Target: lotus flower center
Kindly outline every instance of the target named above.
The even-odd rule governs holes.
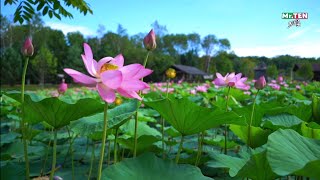
[[[106,63],[101,67],[100,72],[101,73],[102,73],[109,70],[117,70],[118,68],[118,66],[113,64]]]

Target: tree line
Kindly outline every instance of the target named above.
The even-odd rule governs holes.
[[[59,83],[60,81],[56,74],[63,74],[63,68],[71,68],[82,72],[86,72],[80,55],[83,54],[83,42],[87,42],[91,46],[95,59],[98,60],[106,56],[115,56],[122,53],[125,59],[126,64],[138,63],[142,64],[146,54],[146,51],[143,46],[143,39],[149,30],[143,33],[139,33],[134,35],[129,35],[124,27],[119,24],[116,32],[108,31],[107,33],[104,26],[99,25],[96,36],[86,37],[79,32],[71,32],[66,35],[61,31],[44,26],[41,16],[36,14],[26,23],[22,25],[14,24],[6,17],[1,14],[1,45],[0,49],[1,57],[1,84],[8,84],[12,85],[20,83],[23,61],[21,50],[22,45],[26,37],[31,36],[35,50],[34,56],[30,59],[30,64],[27,75],[27,82],[34,84]],[[165,25],[161,25],[156,21],[151,25],[157,35],[157,48],[149,57],[148,64],[148,68],[155,70],[146,80],[155,82],[162,81],[165,70],[174,64],[180,64],[194,66],[210,74],[217,72],[224,74],[228,72],[241,72],[250,78],[254,78],[254,68],[263,63],[267,65],[268,76],[273,78],[280,74],[289,76],[292,68],[295,63],[304,63],[310,66],[310,63],[319,62],[320,58],[306,58],[287,55],[279,56],[271,58],[263,57],[240,57],[231,51],[231,44],[227,38],[219,38],[212,34],[202,37],[198,33],[184,34],[169,34]],[[67,83],[72,81],[67,78]],[[302,77],[304,73],[300,73]]]

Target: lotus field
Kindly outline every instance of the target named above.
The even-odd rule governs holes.
[[[106,57],[96,61],[89,44],[83,43],[83,54],[79,54],[79,59],[82,59],[87,72],[81,72],[65,67],[64,72],[73,79],[73,84],[62,82],[57,89],[37,90],[31,91],[25,90],[25,75],[27,71],[28,59],[33,53],[32,41],[28,38],[24,46],[25,63],[21,91],[1,91],[1,179],[101,179],[124,180],[137,179],[141,180],[154,179],[176,180],[221,179],[315,179],[320,179],[320,82],[310,82],[292,81],[281,76],[276,79],[266,81],[264,75],[256,80],[248,79],[240,73],[215,74],[215,79],[200,83],[190,83],[177,80],[175,69],[166,70],[167,82],[147,83],[142,79],[151,74],[153,69],[148,69],[148,57],[156,47],[154,34],[151,30],[144,40],[144,45],[147,51],[144,64],[133,64],[125,65],[125,58],[120,54],[113,57]]]

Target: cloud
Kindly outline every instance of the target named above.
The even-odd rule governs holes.
[[[280,55],[286,55],[286,54],[294,56],[307,57],[320,57],[320,50],[319,52],[320,46],[320,42],[308,42],[306,43],[300,43],[287,45],[269,46],[261,46],[245,47],[233,48],[235,53],[239,56],[261,56],[272,57]]]
[[[305,28],[294,32],[288,35],[286,39],[289,40],[291,40],[301,36],[306,33],[306,32],[310,30],[310,26],[309,28]]]
[[[65,35],[70,32],[74,32],[78,31],[82,33],[85,36],[92,36],[96,35],[96,32],[84,26],[76,26],[62,23],[50,22],[46,22],[45,24],[53,29],[61,30]]]

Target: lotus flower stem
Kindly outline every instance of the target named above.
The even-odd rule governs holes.
[[[135,116],[135,122],[134,137],[134,148],[133,157],[136,157],[137,147],[137,141],[138,137],[137,137],[138,121],[138,110],[141,104],[142,103],[139,103],[137,109]],[[148,51],[145,59],[143,64],[144,68],[146,67],[150,51]],[[139,95],[140,97],[142,92],[140,90]],[[143,81],[143,78],[140,80]]]
[[[249,126],[248,124],[248,143],[247,141],[248,148],[249,150],[249,146],[250,148],[252,144],[251,143],[251,130],[252,122],[254,114],[255,107],[256,101],[257,95],[258,97],[259,90],[258,90],[254,98],[254,100],[251,114]]]
[[[25,161],[26,171],[26,178],[29,179],[30,179],[30,171],[28,155],[27,143],[26,136],[26,131],[25,122],[26,124],[24,117],[25,113],[24,104],[24,100],[25,84],[25,80],[26,74],[29,58],[30,57],[26,57],[25,63],[23,68],[22,79],[21,96],[21,111],[22,109],[21,124],[20,124],[22,131],[23,144],[24,152]]]
[[[42,167],[40,175],[42,176],[44,171],[46,168],[46,164],[48,157],[48,153],[49,155],[48,151],[50,150],[48,150],[51,144],[51,139],[49,139],[49,141],[48,145],[46,149],[46,153],[43,165],[43,169]],[[53,129],[50,131],[53,132]]]
[[[162,158],[165,159],[165,146],[164,135],[164,131],[165,121],[163,117],[161,115],[161,119],[162,127],[161,125],[162,137]],[[166,97],[168,100],[169,86],[169,80],[168,78],[166,85]]]
[[[117,163],[117,140],[118,132],[118,128],[116,128],[115,136],[114,145],[114,164]]]
[[[178,151],[176,156],[176,160],[175,158],[177,164],[178,164],[180,156],[180,154],[182,150],[184,137],[182,134],[181,139]]]
[[[109,140],[108,145],[108,154],[107,161],[107,165],[110,165],[111,153],[111,143]]]
[[[196,166],[198,165],[200,160],[201,160],[202,151],[204,136],[205,132],[204,131],[198,134],[198,142],[199,140],[198,145],[198,150],[195,166]]]
[[[228,127],[226,123],[225,125],[225,139],[224,150],[224,154],[227,154],[227,139]],[[226,112],[228,112],[228,104],[230,96],[229,95],[231,87],[229,85],[227,94],[226,107]]]
[[[56,154],[57,138],[57,131],[55,128],[54,133],[54,138],[53,151],[53,155],[52,166],[50,176],[50,180],[53,180],[55,169],[56,171],[55,165],[56,167]]]
[[[94,160],[95,156],[95,145],[93,141],[92,143],[92,150],[91,154],[90,167],[89,171],[88,180],[92,179],[91,178],[91,176],[93,165]]]
[[[74,180],[74,176],[75,178],[74,173],[74,164],[73,159],[74,157],[73,152],[73,148],[72,148],[74,140],[76,139],[74,138],[73,140],[70,132],[70,128],[69,130],[68,126],[66,126],[68,133],[69,139],[70,137],[70,142],[69,149],[71,154],[71,158],[72,172],[72,179]]]
[[[100,180],[101,180],[101,176],[103,163],[104,154],[106,141],[107,131],[108,123],[107,116],[108,104],[106,101],[104,111],[104,126],[103,131],[102,142],[100,156],[98,172],[98,176],[97,179]]]

